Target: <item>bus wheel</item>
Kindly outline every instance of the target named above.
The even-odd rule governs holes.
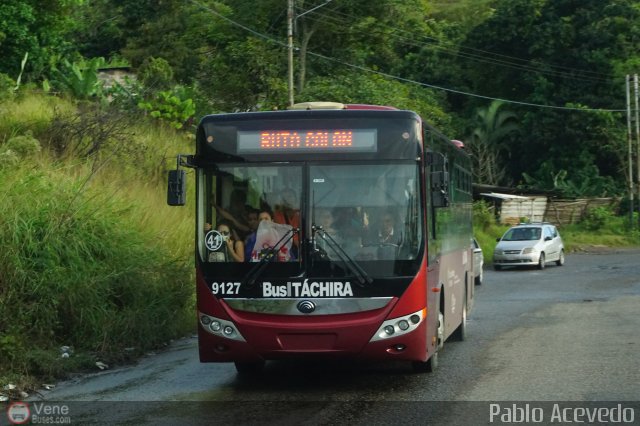
[[[252,375],[259,374],[263,370],[265,363],[264,361],[258,361],[254,362],[235,362],[235,366],[238,374],[243,375]]]
[[[474,278],[474,284],[477,285],[477,286],[482,284],[483,278],[483,271],[481,270],[479,275]]]
[[[434,352],[428,360],[424,362],[422,361],[413,361],[412,366],[414,371],[419,373],[432,372],[436,370],[438,366],[439,360],[438,362],[439,353],[444,343],[444,318],[441,312],[439,312],[438,317],[438,322],[436,332],[437,338],[437,342],[436,347]]]
[[[450,337],[452,341],[464,341],[466,337],[466,331],[467,309],[467,304],[466,291],[463,295],[462,310],[462,318],[461,323],[456,330],[452,333]]]

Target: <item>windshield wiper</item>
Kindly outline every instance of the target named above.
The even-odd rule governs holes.
[[[283,235],[281,239],[276,242],[273,247],[270,247],[259,262],[255,265],[252,268],[247,274],[241,284],[243,287],[252,288],[255,282],[258,277],[266,267],[266,266],[275,256],[277,252],[291,240],[294,236],[300,232],[300,228],[292,228]]]
[[[342,262],[344,262],[350,271],[357,279],[361,287],[367,284],[371,284],[373,280],[362,267],[349,256],[341,246],[340,244],[335,241],[331,235],[324,230],[322,226],[312,225],[312,235],[318,234],[335,253]]]

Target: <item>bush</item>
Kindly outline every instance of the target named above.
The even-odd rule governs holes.
[[[579,224],[587,230],[593,231],[601,229],[611,224],[616,216],[612,210],[606,207],[596,207],[587,210],[584,216]]]
[[[473,203],[473,216],[474,228],[477,229],[487,230],[496,224],[494,211],[490,204],[484,201],[477,201]]]
[[[23,159],[33,156],[41,150],[40,142],[34,138],[31,132],[27,131],[26,135],[11,137],[0,149],[0,154],[2,151],[11,150],[19,157]]]
[[[1,171],[0,206],[0,244],[3,248],[0,253],[0,339],[1,373],[8,371],[57,372],[60,366],[52,365],[46,350],[66,345],[75,347],[77,352],[105,354],[110,357],[130,346],[142,351],[192,330],[192,266],[184,252],[176,253],[172,244],[164,239],[165,232],[154,226],[146,227],[142,218],[146,209],[130,199],[117,195],[117,191],[107,186],[96,188],[86,186],[86,179],[52,175],[36,169],[22,168],[9,174]]]
[[[0,101],[11,99],[14,95],[14,91],[16,83],[13,79],[6,74],[0,72]]]

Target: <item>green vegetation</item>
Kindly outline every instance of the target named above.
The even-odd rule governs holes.
[[[206,113],[282,109],[288,104],[285,4],[280,0],[141,1],[137,0],[3,0],[0,13],[0,229],[0,385],[10,377],[55,376],[101,360],[122,358],[124,347],[138,353],[189,330],[191,325],[192,259],[192,209],[170,209],[164,205],[165,175],[177,152],[191,152],[192,124]],[[619,110],[624,106],[624,75],[639,73],[640,10],[636,0],[443,0],[432,2],[421,0],[344,0],[324,3],[296,0],[295,100],[385,104],[416,111],[450,137],[464,140],[473,156],[475,183],[553,190],[566,197],[625,196],[627,165],[626,118]],[[592,245],[639,243],[638,231],[628,232],[629,224],[612,212],[595,210],[580,224],[560,228],[570,250]],[[489,260],[497,237],[507,228],[496,225],[486,204],[474,205],[476,235]],[[97,76],[100,67],[130,66],[133,76],[106,88]],[[63,360],[57,350],[62,345],[75,347],[74,355]]]
[[[164,171],[172,166],[174,153],[192,150],[186,137],[167,128],[163,130],[142,119],[124,122],[116,110],[74,103],[45,95],[21,92],[17,98],[0,104],[5,114],[0,114],[0,241],[0,353],[0,383],[15,383],[26,386],[92,366],[98,361],[109,363],[128,359],[193,330],[193,266],[191,262],[193,220],[191,209],[172,209],[166,206]],[[71,346],[71,357],[62,359],[59,349],[63,346]]]
[[[635,0],[440,0],[435,2],[420,0],[345,0],[324,3],[295,0],[294,75],[295,101],[315,100],[385,104],[416,111],[453,139],[463,140],[474,154],[474,182],[486,184],[552,190],[564,197],[625,196],[628,167],[624,86],[626,75],[639,73],[640,8]],[[138,79],[111,88],[109,94],[132,112],[138,109],[176,128],[188,125],[206,113],[282,109],[288,104],[288,55],[284,36],[287,24],[283,0],[207,0],[188,2],[173,0],[158,2],[131,0],[51,0],[45,7],[32,0],[7,0],[0,11],[0,71],[23,85],[34,85],[82,98],[101,98],[94,71],[104,64],[127,64]],[[0,98],[7,95],[6,78],[0,77]]]
[[[613,247],[628,247],[640,245],[640,232],[636,229],[630,232],[629,218],[620,216],[610,209],[603,207],[597,207],[587,211],[585,216],[578,224],[566,225],[558,227],[567,251],[572,252]],[[509,226],[496,223],[494,212],[485,201],[474,202],[474,234],[483,251],[485,263],[490,264],[493,257],[493,252],[496,245],[496,239],[502,236]],[[637,223],[638,218],[636,213],[634,221]]]

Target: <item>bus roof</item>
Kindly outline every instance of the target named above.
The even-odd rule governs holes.
[[[300,103],[297,103],[287,108],[289,110],[316,110],[337,109],[360,110],[397,110],[397,108],[388,106],[384,106],[365,104],[346,104],[335,102],[304,102]]]

